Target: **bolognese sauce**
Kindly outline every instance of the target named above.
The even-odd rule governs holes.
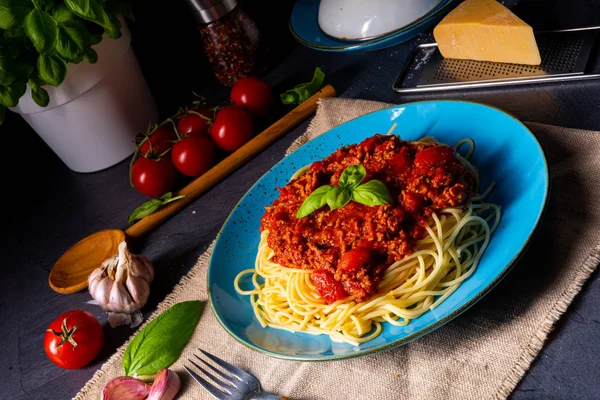
[[[412,253],[415,242],[425,236],[428,219],[434,211],[452,207],[465,207],[477,191],[477,179],[471,169],[465,168],[452,147],[432,143],[403,141],[398,136],[377,134],[357,144],[342,147],[321,161],[314,162],[306,172],[279,189],[280,195],[267,209],[261,220],[261,231],[268,230],[268,245],[274,252],[274,261],[285,267],[311,269],[313,281],[321,296],[330,304],[351,295],[358,302],[363,301],[376,292],[377,286],[386,267]],[[339,178],[347,166],[362,164],[367,172],[363,183],[373,179],[383,182],[394,199],[393,204],[369,206],[352,201],[343,207],[332,210],[326,205],[305,217],[297,219],[296,214],[303,202],[314,190],[323,185],[337,186]]]

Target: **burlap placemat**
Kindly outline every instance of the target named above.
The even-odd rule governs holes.
[[[550,166],[551,192],[546,215],[525,255],[502,282],[488,295],[459,317],[428,335],[399,348],[352,360],[316,363],[279,360],[248,349],[229,336],[217,321],[209,307],[205,311],[190,343],[179,360],[172,368],[180,374],[183,384],[179,399],[210,399],[210,395],[188,377],[181,366],[196,348],[204,348],[255,374],[261,381],[263,389],[296,399],[475,399],[506,398],[514,389],[540,351],[549,333],[600,261],[600,133],[529,123],[544,148]],[[307,132],[294,143],[291,150],[342,122],[390,105],[367,101],[335,98],[322,100]],[[200,258],[188,275],[183,278],[148,321],[175,303],[194,299],[207,300],[206,285],[206,270],[212,245]],[[122,374],[121,359],[126,343],[102,366],[74,399],[99,399],[102,387],[110,379]]]

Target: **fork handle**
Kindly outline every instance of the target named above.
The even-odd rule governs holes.
[[[252,400],[289,400],[285,397],[265,392],[257,392],[252,398]]]

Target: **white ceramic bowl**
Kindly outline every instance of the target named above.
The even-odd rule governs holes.
[[[337,39],[354,41],[370,39],[381,36],[399,29],[416,21],[434,9],[443,0],[321,0],[318,13],[318,25],[324,33]]]

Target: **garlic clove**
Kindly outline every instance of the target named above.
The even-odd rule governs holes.
[[[102,390],[101,396],[102,400],[143,400],[150,394],[151,386],[144,382],[135,378],[122,376],[113,379],[106,383]]]
[[[162,369],[156,374],[148,396],[147,400],[170,400],[174,399],[181,387],[181,382],[176,372],[168,369]]]

